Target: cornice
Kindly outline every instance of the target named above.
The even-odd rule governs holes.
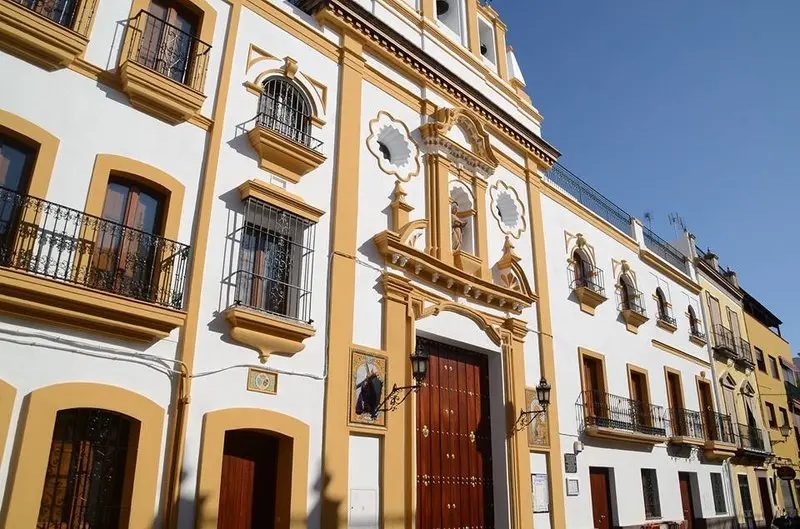
[[[506,112],[482,93],[415,45],[398,32],[369,12],[353,0],[300,0],[297,5],[302,10],[313,15],[323,12],[328,12],[336,19],[353,28],[381,47],[421,73],[425,78],[437,84],[467,107],[492,123],[533,153],[543,166],[550,167],[561,154],[558,150],[527,128],[515,118]]]
[[[744,292],[730,284],[723,276],[701,258],[696,258],[695,263],[699,271],[701,271],[709,280],[713,281],[716,285],[724,290],[738,301],[742,302],[744,296]]]

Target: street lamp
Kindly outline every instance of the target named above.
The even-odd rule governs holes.
[[[398,386],[394,384],[392,390],[378,406],[376,410],[386,412],[393,411],[398,408],[403,401],[407,399],[410,394],[420,389],[427,375],[429,364],[429,356],[423,350],[419,342],[414,351],[409,357],[412,370],[412,374],[415,384],[408,386]]]
[[[536,392],[537,400],[540,406],[540,410],[530,410],[522,409],[518,418],[515,424],[515,431],[519,431],[527,427],[540,415],[545,414],[550,403],[550,399],[551,387],[544,376],[542,376],[539,383],[535,388]]]
[[[792,431],[792,428],[787,421],[779,428],[779,432],[784,439],[780,439],[774,440],[770,437],[770,441],[772,444],[776,444],[786,442]]]

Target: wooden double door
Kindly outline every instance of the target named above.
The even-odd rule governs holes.
[[[422,529],[470,528],[477,529],[493,527],[494,522],[488,360],[486,356],[418,337],[418,341],[430,358],[428,378],[417,396],[417,528]]]

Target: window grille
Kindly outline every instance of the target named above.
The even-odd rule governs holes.
[[[656,470],[643,468],[641,471],[642,483],[644,499],[645,513],[647,519],[657,518],[661,518],[661,512],[659,495]]]
[[[719,473],[711,473],[710,476],[711,480],[712,492],[716,514],[726,514],[727,510],[725,497],[723,487],[722,475]]]
[[[72,528],[117,529],[120,525],[120,514],[125,511],[123,505],[123,495],[131,421],[125,416],[113,412],[97,409],[77,408],[57,412],[36,528],[41,529]]]
[[[245,205],[244,221],[237,238],[240,244],[239,263],[234,279],[236,288],[235,303],[257,310],[309,323],[311,322],[311,286],[313,278],[313,253],[316,224],[309,220],[254,198],[249,198]]]
[[[323,143],[311,136],[311,126],[312,110],[309,100],[297,85],[285,77],[271,77],[264,82],[263,89],[259,102],[259,111],[256,119],[257,125],[270,129],[296,142],[319,151]]]

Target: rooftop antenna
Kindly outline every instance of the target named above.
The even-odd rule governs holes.
[[[644,213],[644,219],[647,223],[649,229],[652,229],[652,214],[649,210]]]
[[[685,221],[677,212],[675,212],[668,215],[670,225],[675,229],[676,238],[680,238],[680,233],[688,231]]]

